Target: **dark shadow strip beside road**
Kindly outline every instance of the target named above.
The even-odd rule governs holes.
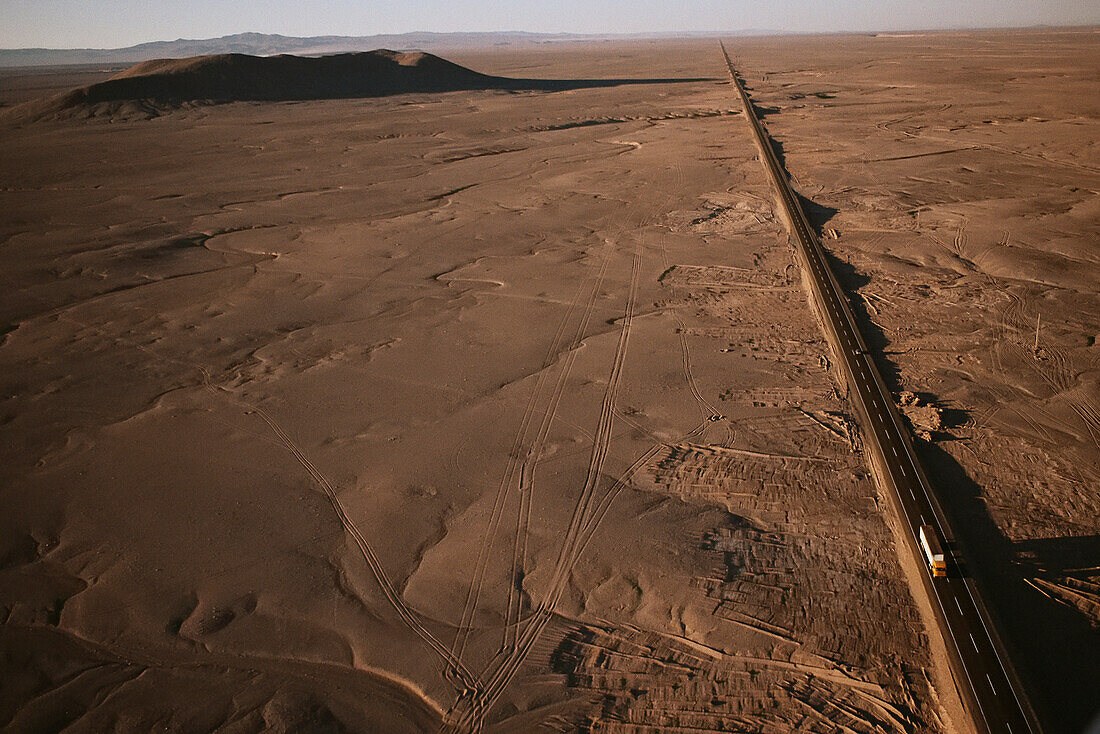
[[[1083,615],[1039,593],[1026,580],[1036,574],[1018,561],[1016,548],[997,526],[985,504],[979,487],[951,455],[932,442],[911,440],[919,464],[927,468],[932,491],[948,517],[967,575],[973,579],[988,603],[981,605],[1006,641],[1014,667],[1020,669],[1047,732],[1082,733],[1094,716],[1100,696],[1100,636]],[[862,301],[845,297],[853,320],[889,392],[896,395],[901,386],[898,366],[884,357],[890,339],[871,321]],[[828,269],[833,271],[844,294],[856,291],[871,280],[829,254],[816,242]],[[816,233],[834,210],[822,209],[790,190],[796,206],[801,205],[810,226]],[[781,148],[749,117],[780,169],[776,174],[786,184]],[[1025,701],[1020,704],[1026,716],[1035,723]],[[1074,549],[1089,548],[1095,544],[1077,543]],[[1046,547],[1064,547],[1054,539]],[[746,97],[747,106],[757,109]],[[738,82],[731,64],[731,76]]]

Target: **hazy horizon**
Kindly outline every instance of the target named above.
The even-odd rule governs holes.
[[[0,32],[0,48],[118,48],[156,41],[212,38],[250,32],[302,37],[332,35],[361,36],[423,32],[518,32],[596,34],[734,32],[760,30],[795,33],[866,32],[1026,27],[1031,26],[1086,26],[1100,23],[1100,9],[1095,4],[1071,0],[1058,0],[1040,5],[1026,0],[981,0],[963,5],[945,0],[916,4],[899,0],[835,0],[809,6],[790,0],[780,0],[763,7],[753,3],[688,0],[672,3],[652,0],[589,2],[567,0],[550,9],[530,0],[512,2],[450,3],[439,0],[424,0],[389,6],[374,2],[358,3],[348,1],[293,3],[288,0],[237,3],[229,7],[215,0],[198,0],[185,6],[161,1],[109,0],[105,2],[50,0],[30,4],[15,0],[0,0],[7,22]]]

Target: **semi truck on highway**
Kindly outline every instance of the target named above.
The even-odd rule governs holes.
[[[943,548],[933,527],[926,524],[919,527],[919,537],[920,543],[933,577],[946,577],[947,562]]]

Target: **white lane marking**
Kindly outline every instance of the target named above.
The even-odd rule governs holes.
[[[927,523],[923,514],[920,515],[921,523],[923,525],[927,524]]]
[[[970,633],[969,636],[973,646],[976,652],[980,652],[975,639],[973,633]]]
[[[977,615],[991,642],[997,661],[1001,668],[1002,672],[1006,671],[1006,667],[998,649],[996,644],[992,644],[992,638],[981,613],[978,609],[977,604],[965,578],[963,584],[967,592],[977,613]],[[1005,672],[1006,680],[1009,680],[1009,687],[1011,691],[1027,727],[1029,732],[1034,732],[1030,721],[1026,714],[1022,703],[1015,689],[1008,677],[1007,672]]]
[[[905,470],[904,466],[901,466],[899,467],[903,475],[903,476],[907,476],[906,470]]]
[[[929,490],[926,486],[917,468],[912,452],[906,450],[906,456],[913,468],[925,497],[933,509],[935,515],[936,505],[932,500]],[[895,428],[898,435],[902,436],[902,430],[895,417],[894,412],[890,412],[890,418]],[[882,386],[875,380],[875,386],[879,393],[885,397]]]
[[[961,616],[965,616],[960,603],[957,597],[953,597],[953,598]]]
[[[971,689],[974,693],[983,721],[988,728],[989,724],[989,720],[985,713],[979,696],[977,696],[977,689],[969,672],[969,668],[964,665],[963,670]],[[946,619],[946,611],[943,606],[941,594],[937,587],[933,584],[932,588],[936,601]],[[947,624],[947,632],[961,657],[961,648],[950,624]]]
[[[1029,732],[1035,732],[1032,727],[1030,721],[1024,713],[1024,708],[1014,687],[1009,685]],[[929,495],[929,491],[920,476],[919,472],[915,472],[922,489],[922,492],[929,501],[935,507]],[[1005,665],[995,644],[991,644],[999,664],[1004,671]],[[891,411],[890,418],[899,436],[901,435],[901,429],[894,414]],[[964,582],[964,586],[976,610],[978,609],[976,600],[974,601],[973,594],[968,585]],[[982,615],[978,610],[978,618],[986,632],[986,636],[991,638]],[[907,451],[906,456],[915,469],[916,465],[911,452]],[[988,722],[986,715],[979,699],[978,701],[979,709],[984,720]],[[969,671],[964,666],[964,670],[971,685],[972,690],[976,690],[972,680],[970,680]],[[949,624],[948,631],[954,641],[954,632]],[[876,382],[876,387],[881,395],[882,393],[882,387]],[[933,588],[942,609],[942,601],[940,601],[938,592]],[[910,485],[910,494],[915,500],[915,495]],[[901,472],[905,474],[904,467]]]
[[[991,690],[993,691],[994,695],[997,695],[996,689],[994,685],[991,677],[989,673],[987,673],[987,679],[989,683]]]
[[[768,166],[769,170],[773,175],[776,184],[780,191],[785,203],[789,206],[793,205],[793,200],[790,194],[789,184],[785,182],[781,182],[776,178],[775,170],[778,166],[778,162],[770,146],[761,146],[766,152],[767,163],[772,164]],[[746,105],[749,111],[749,115],[748,119],[753,123],[753,128],[758,137],[758,141],[762,140],[765,136],[762,126],[751,111],[751,107],[748,106],[746,93],[741,89],[738,83],[738,91]],[[976,700],[982,717],[988,728],[989,720],[984,711],[980,698]],[[970,685],[972,690],[976,690],[968,669],[964,668],[964,672]],[[947,629],[948,633],[958,649],[958,644],[953,631],[949,625]],[[942,608],[942,602],[939,592],[933,587],[934,592],[938,603]],[[893,414],[891,414],[891,419],[897,428],[897,421]],[[921,482],[922,490],[926,495],[928,490],[924,486],[923,482]],[[882,388],[876,381],[876,386],[881,394]],[[1025,716],[1025,723],[1027,723],[1029,730],[1031,730],[1031,726]],[[800,220],[798,229],[804,229]],[[913,457],[909,455],[910,462],[913,462]],[[910,491],[912,495],[912,489],[910,486]],[[918,471],[918,480],[920,475]],[[900,434],[900,427],[898,429]],[[970,592],[968,588],[968,595]]]
[[[891,450],[895,457],[899,456],[898,455],[895,447],[893,446],[891,446]]]

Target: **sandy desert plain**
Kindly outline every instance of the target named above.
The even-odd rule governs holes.
[[[623,80],[554,91],[490,90],[299,102],[248,102],[150,111],[143,105],[85,119],[0,121],[0,542],[0,726],[11,731],[227,731],[970,732],[896,538],[896,521],[868,469],[854,416],[815,315],[716,41],[664,41],[461,52],[447,58],[479,71],[511,77]],[[1050,732],[1081,732],[1100,699],[1100,148],[1100,33],[1087,29],[740,39],[727,42],[829,252],[891,390],[906,394],[925,466],[964,534],[967,568],[979,578]],[[3,70],[4,106],[107,78],[120,68]]]

